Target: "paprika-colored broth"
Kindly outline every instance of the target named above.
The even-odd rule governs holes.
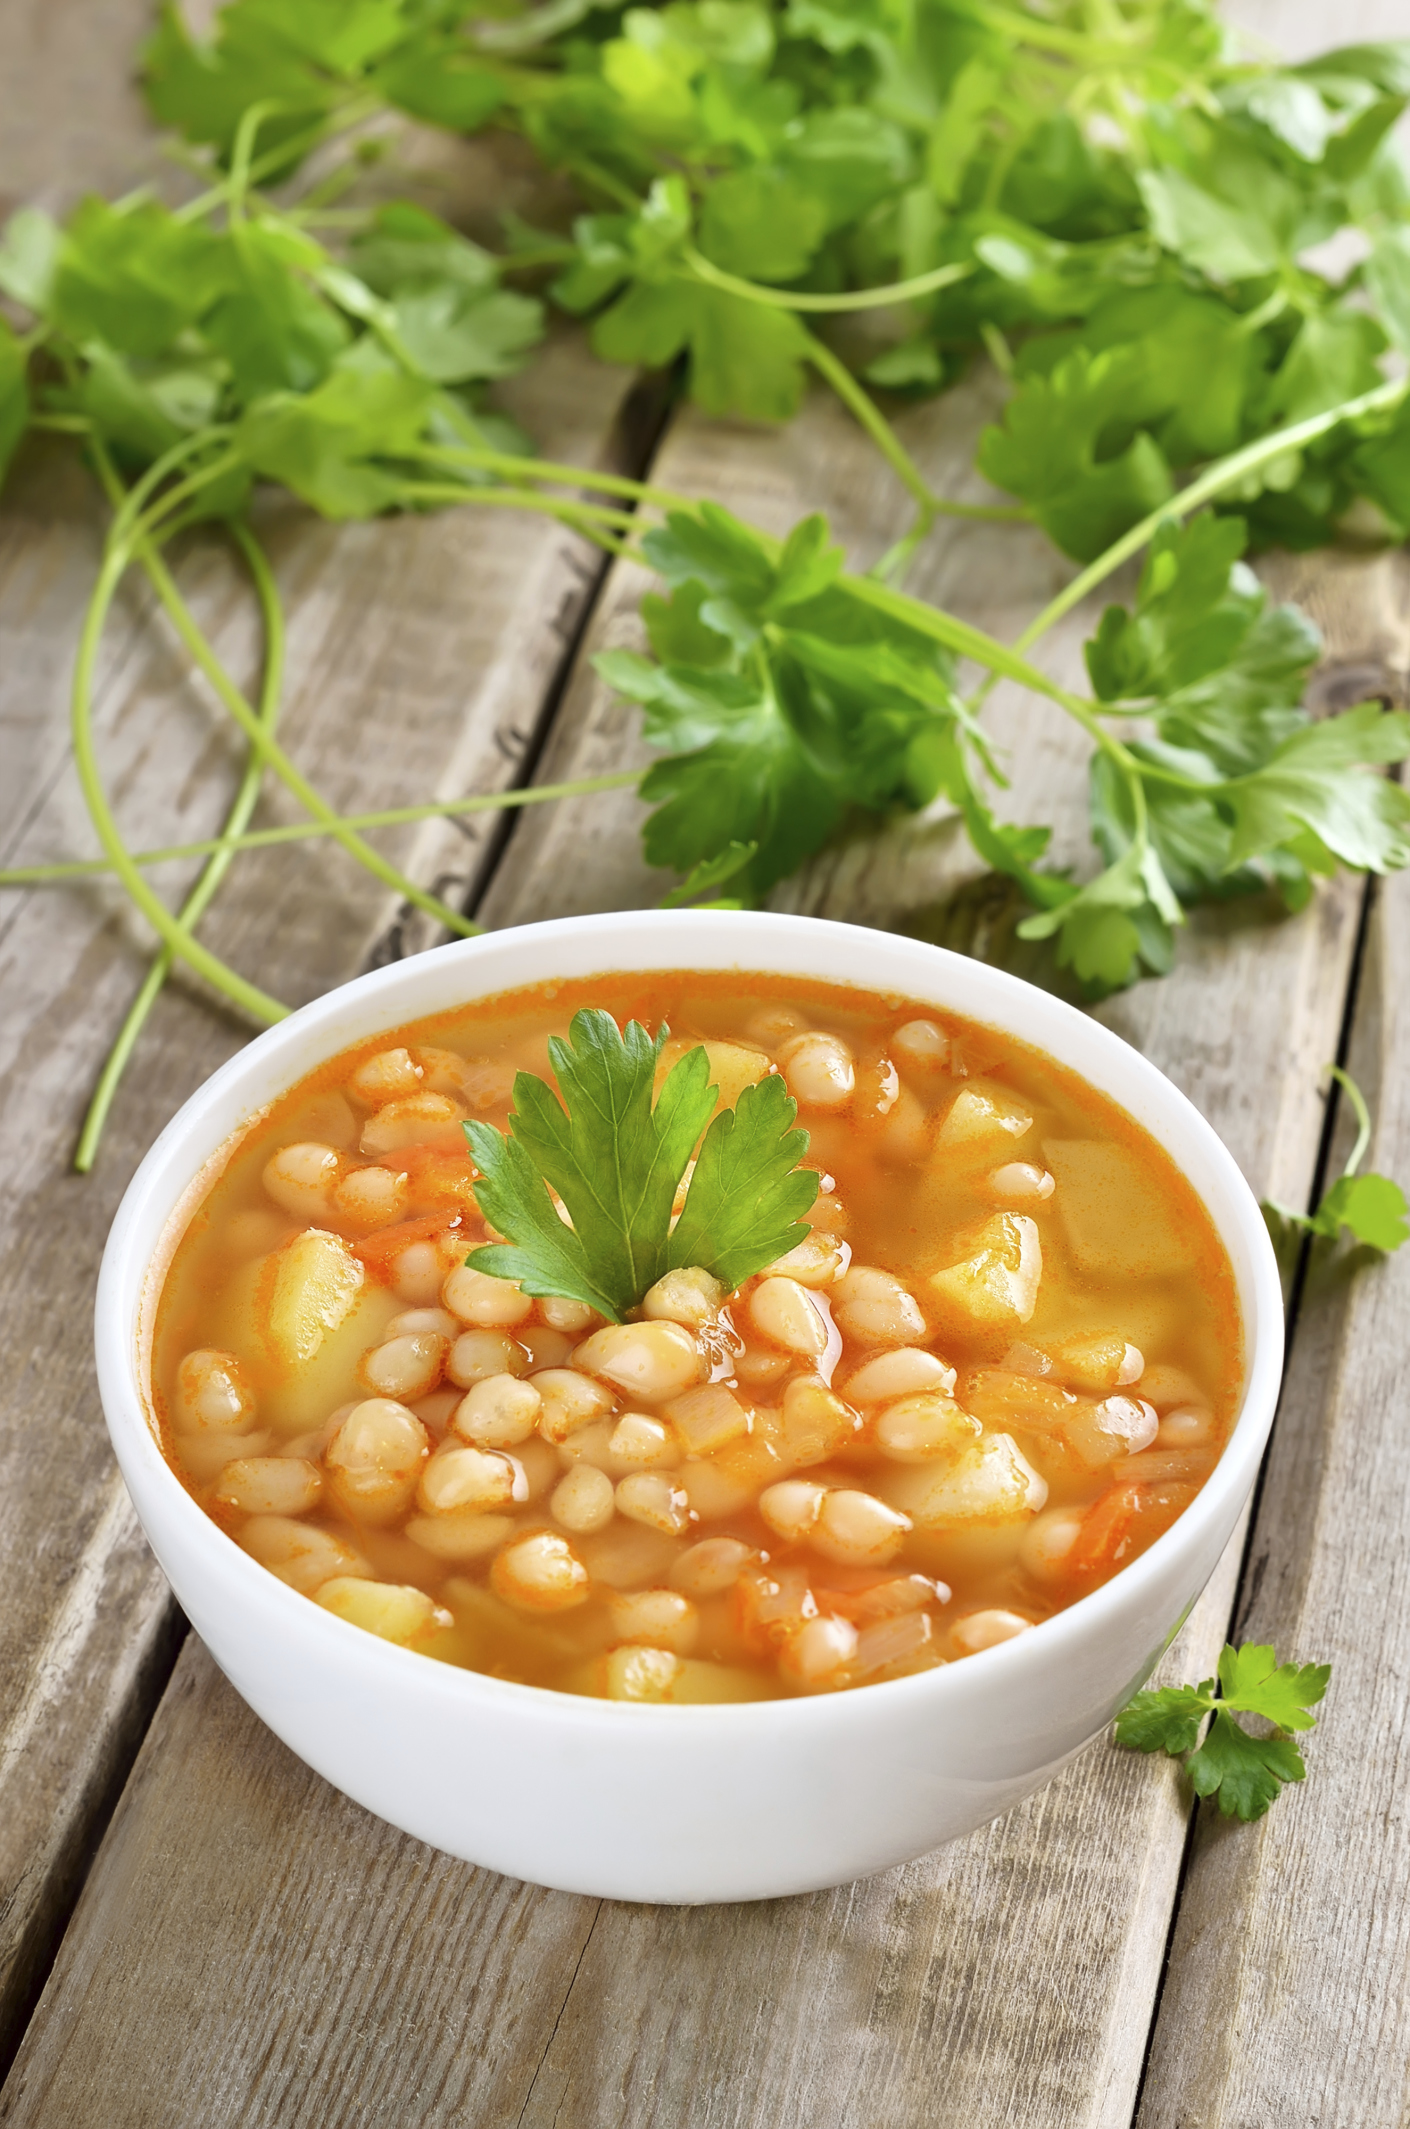
[[[778,977],[674,972],[548,985],[486,1000],[364,1043],[318,1070],[245,1131],[175,1249],[158,1310],[152,1377],[167,1457],[199,1503],[257,1562],[340,1617],[441,1661],[556,1690],[637,1701],[724,1702],[848,1688],[932,1669],[1029,1630],[1134,1559],[1184,1511],[1215,1464],[1236,1410],[1244,1363],[1232,1273],[1207,1213],[1156,1141],[1075,1075],[1010,1036],[904,1000]],[[463,1262],[485,1240],[462,1120],[505,1126],[516,1069],[550,1077],[546,1041],[586,1004],[672,1032],[662,1066],[704,1041],[722,1103],[776,1070],[796,1099],[821,1183],[808,1241],[728,1295],[690,1268],[666,1275],[632,1323],[607,1327],[580,1302],[530,1299]]]

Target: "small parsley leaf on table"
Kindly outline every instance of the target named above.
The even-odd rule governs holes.
[[[1117,1716],[1114,1735],[1118,1745],[1148,1753],[1160,1751],[1186,1759],[1186,1768],[1197,1795],[1216,1798],[1222,1812],[1247,1822],[1261,1817],[1286,1783],[1304,1780],[1306,1770],[1301,1751],[1287,1732],[1316,1727],[1310,1710],[1323,1699],[1331,1674],[1330,1665],[1278,1663],[1273,1647],[1246,1643],[1243,1647],[1226,1646],[1219,1659],[1217,1681],[1139,1692]],[[1275,1726],[1275,1736],[1255,1737],[1234,1718],[1239,1712],[1260,1716]],[[1213,1716],[1203,1743],[1195,1747],[1206,1716]]]
[[[1357,1121],[1357,1135],[1341,1177],[1327,1189],[1313,1214],[1304,1214],[1272,1200],[1264,1201],[1263,1210],[1275,1240],[1280,1245],[1290,1230],[1299,1230],[1335,1243],[1344,1228],[1355,1242],[1388,1254],[1410,1240],[1410,1205],[1401,1186],[1385,1175],[1357,1172],[1371,1141],[1372,1125],[1365,1099],[1352,1077],[1338,1066],[1328,1067],[1332,1079],[1344,1090]]]
[[[467,1260],[474,1269],[517,1281],[527,1294],[575,1298],[619,1322],[670,1268],[699,1264],[730,1289],[804,1239],[802,1219],[817,1195],[817,1175],[799,1165],[808,1148],[807,1133],[792,1129],[797,1108],[779,1077],[765,1078],[710,1122],[717,1100],[703,1046],[687,1052],[668,1072],[653,1103],[658,1062],[669,1031],[662,1025],[654,1039],[634,1020],[622,1034],[606,1011],[588,1008],[574,1015],[567,1041],[550,1037],[549,1052],[562,1100],[545,1081],[525,1071],[517,1075],[508,1134],[481,1123],[466,1123],[466,1135],[480,1174],[475,1196],[488,1222],[509,1240],[479,1248]],[[673,1226],[673,1200],[698,1145],[700,1150],[679,1221]],[[572,1224],[559,1216],[555,1194]]]

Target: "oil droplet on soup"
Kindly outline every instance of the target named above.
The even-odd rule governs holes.
[[[1195,1193],[1155,1141],[1076,1076],[1021,1042],[932,1009],[834,986],[672,972],[519,991],[394,1032],[326,1064],[247,1131],[177,1245],[159,1305],[152,1382],[168,1459],[214,1523],[292,1589],[368,1631],[453,1665],[572,1693],[683,1705],[851,1689],[965,1659],[1026,1631],[1122,1569],[1176,1520],[1205,1482],[1227,1438],[1242,1379],[1241,1335],[1229,1262]],[[548,1074],[547,1043],[586,1004],[672,1031],[668,1061],[704,1042],[722,1104],[776,1071],[798,1103],[820,1185],[807,1240],[730,1294],[699,1267],[672,1272],[647,1294],[637,1322],[610,1327],[579,1301],[531,1298],[464,1263],[485,1239],[462,1121],[506,1125],[516,1070]]]

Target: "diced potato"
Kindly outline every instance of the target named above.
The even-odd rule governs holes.
[[[414,1586],[389,1584],[337,1576],[315,1591],[315,1601],[346,1621],[389,1641],[405,1646],[453,1624],[452,1614],[438,1606],[430,1596]]]
[[[1036,1306],[1042,1271],[1042,1251],[1037,1225],[1025,1216],[1003,1213],[986,1222],[975,1237],[972,1253],[959,1262],[931,1275],[927,1284],[935,1302],[947,1317],[976,1329],[996,1329],[1030,1321]]]
[[[1032,1128],[1032,1115],[1007,1089],[981,1080],[973,1080],[961,1091],[943,1119],[936,1136],[935,1151],[942,1161],[990,1165],[1008,1158],[1011,1150]]]
[[[1138,1383],[1144,1368],[1143,1354],[1118,1333],[1111,1332],[1070,1339],[1054,1348],[1052,1358],[1059,1377],[1078,1388],[1096,1396]]]
[[[299,1234],[265,1260],[259,1283],[263,1337],[275,1358],[289,1368],[312,1360],[329,1333],[338,1329],[350,1313],[365,1279],[364,1267],[342,1238],[312,1227]]]
[[[820,1463],[855,1439],[861,1424],[858,1413],[816,1377],[795,1376],[786,1385],[780,1416],[774,1439],[783,1460],[796,1469]]]
[[[692,1456],[707,1456],[750,1431],[753,1411],[723,1384],[713,1383],[688,1391],[665,1407],[664,1411]]]
[[[898,1463],[929,1463],[954,1459],[980,1436],[980,1421],[939,1390],[920,1392],[888,1405],[877,1420],[876,1441],[882,1455]]]
[[[1121,1457],[1138,1454],[1156,1439],[1159,1423],[1153,1407],[1129,1396],[1114,1395],[1097,1404],[1080,1401],[1062,1429],[1065,1441],[1088,1469],[1097,1469]]]
[[[975,1520],[1000,1521],[1034,1514],[1046,1504],[1047,1484],[1029,1464],[1008,1434],[987,1435],[950,1464],[912,1466],[882,1481],[881,1488],[889,1504],[907,1514],[920,1529],[938,1529]]]
[[[771,1072],[771,1060],[764,1051],[740,1044],[717,1040],[695,1041],[687,1038],[671,1037],[664,1046],[657,1064],[655,1090],[657,1094],[673,1066],[691,1050],[704,1047],[709,1063],[709,1080],[718,1090],[716,1113],[722,1108],[733,1108],[746,1087],[756,1083]]]
[[[1083,1273],[1127,1280],[1147,1279],[1189,1269],[1191,1258],[1184,1225],[1171,1221],[1167,1208],[1151,1189],[1148,1173],[1136,1154],[1121,1144],[1102,1140],[1045,1140],[1042,1154],[1057,1183],[1054,1205],[1077,1266]]]

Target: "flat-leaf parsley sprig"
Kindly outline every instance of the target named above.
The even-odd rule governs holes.
[[[1403,1190],[1395,1181],[1378,1173],[1358,1173],[1372,1137],[1372,1122],[1365,1098],[1349,1073],[1334,1065],[1327,1068],[1332,1079],[1345,1091],[1357,1121],[1357,1135],[1341,1176],[1326,1190],[1313,1214],[1304,1214],[1273,1200],[1264,1201],[1263,1211],[1277,1243],[1291,1230],[1299,1230],[1335,1242],[1344,1228],[1357,1243],[1389,1254],[1410,1239],[1410,1208]]]
[[[1117,1717],[1114,1732],[1117,1744],[1149,1754],[1160,1750],[1185,1759],[1186,1771],[1198,1796],[1216,1798],[1222,1812],[1247,1822],[1261,1817],[1286,1783],[1303,1781],[1307,1769],[1298,1745],[1287,1733],[1316,1727],[1310,1709],[1322,1701],[1330,1679],[1331,1665],[1279,1663],[1271,1645],[1225,1646],[1218,1663],[1218,1676],[1193,1685],[1138,1692]],[[1263,1717],[1275,1727],[1273,1736],[1255,1737],[1235,1717],[1239,1713]],[[1196,1742],[1207,1717],[1213,1717],[1202,1744]]]
[[[795,1246],[808,1234],[803,1218],[818,1194],[818,1175],[802,1165],[809,1134],[793,1128],[797,1107],[781,1078],[772,1075],[743,1090],[736,1106],[713,1116],[717,1100],[704,1047],[693,1048],[673,1065],[652,1102],[659,1059],[669,1031],[663,1024],[654,1038],[635,1020],[621,1033],[609,1012],[593,1008],[574,1014],[567,1041],[552,1036],[548,1048],[562,1101],[545,1080],[525,1071],[517,1074],[508,1134],[474,1121],[463,1127],[480,1174],[474,1190],[483,1216],[508,1240],[480,1247],[467,1260],[474,1269],[518,1282],[526,1294],[577,1299],[620,1322],[667,1271],[698,1265],[730,1289]],[[699,1145],[680,1218],[674,1219],[675,1197]]]

